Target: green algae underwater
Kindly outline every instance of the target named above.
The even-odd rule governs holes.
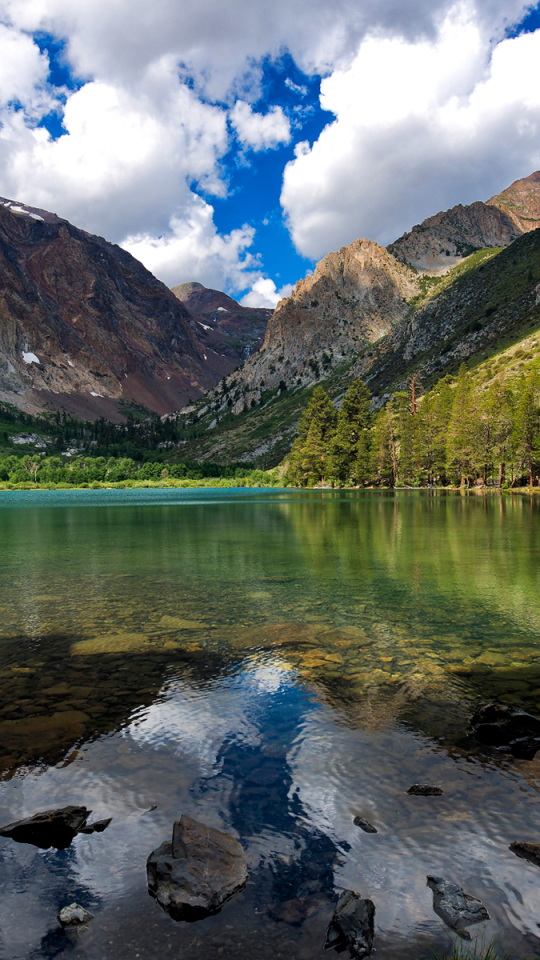
[[[445,876],[485,903],[492,919],[476,931],[519,959],[540,953],[540,870],[507,850],[513,840],[540,840],[539,760],[524,761],[476,743],[467,719],[477,704],[495,699],[540,714],[540,504],[528,497],[466,496],[444,492],[204,490],[106,490],[0,494],[0,818],[2,823],[55,806],[82,802],[113,822],[103,835],[77,837],[66,851],[44,851],[1,838],[0,955],[6,959],[72,956],[90,958],[251,957],[323,958],[324,932],[341,889],[352,889],[376,903],[376,954],[383,959],[451,954],[456,936],[434,914],[426,874]],[[246,849],[251,880],[218,914],[196,924],[174,923],[147,894],[144,861],[183,812],[235,834]],[[85,931],[66,932],[55,922],[59,909],[75,900],[95,914]],[[442,797],[410,797],[405,792],[415,782],[434,782],[444,789]],[[370,837],[353,824],[355,816],[365,817],[379,832]]]

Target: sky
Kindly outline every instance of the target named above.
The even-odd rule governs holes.
[[[540,167],[540,11],[538,5],[512,0],[230,0],[87,0],[0,0],[0,195],[51,211],[126,248],[169,286],[193,279],[229,293],[248,305],[273,307],[325,254],[364,236],[386,245],[426,217],[457,204],[486,199]]]

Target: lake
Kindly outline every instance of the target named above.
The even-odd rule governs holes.
[[[507,849],[513,840],[540,840],[540,757],[524,761],[477,742],[467,721],[476,705],[496,699],[540,715],[540,505],[533,497],[465,496],[440,492],[371,492],[203,489],[0,493],[0,820],[2,824],[56,806],[84,804],[112,822],[104,834],[79,835],[66,850],[44,850],[1,837],[0,955],[7,960],[73,957],[101,960],[183,958],[322,960],[325,932],[340,891],[350,888],[375,902],[377,958],[389,960],[447,954],[455,937],[434,912],[427,874],[453,880],[485,904],[492,919],[470,931],[524,959],[540,949],[540,870]],[[145,859],[171,832],[182,812],[236,835],[247,853],[249,882],[217,915],[195,923],[174,922],[147,893]],[[95,914],[85,930],[65,931],[55,920],[60,908],[75,901]],[[442,797],[414,797],[405,791],[415,782],[440,785]],[[379,832],[368,835],[352,823],[355,816],[365,817]]]

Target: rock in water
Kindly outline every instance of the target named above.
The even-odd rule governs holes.
[[[108,827],[112,820],[112,817],[104,819],[88,824],[81,828],[80,832],[86,834],[101,833]]]
[[[470,940],[470,935],[465,927],[490,919],[489,913],[481,901],[467,894],[456,884],[439,877],[427,876],[427,884],[433,892],[433,909],[444,922],[451,928],[455,930],[465,939]]]
[[[363,818],[359,816],[356,816],[353,821],[354,825],[358,826],[365,832],[371,834],[375,834],[378,832],[376,828]]]
[[[533,759],[536,753],[540,748],[540,723],[539,719],[516,708],[503,704],[488,704],[481,707],[471,716],[470,721],[476,738],[481,744],[493,746],[500,750],[508,751],[516,758],[529,760]]]
[[[407,790],[407,794],[417,796],[441,796],[444,792],[440,787],[428,784],[414,784]]]
[[[333,916],[328,928],[325,945],[325,949],[335,948],[338,953],[348,948],[352,960],[360,960],[371,955],[373,950],[375,906],[371,900],[362,898],[353,891],[347,890],[341,895],[335,908]]]
[[[76,903],[73,903],[60,911],[57,918],[63,926],[73,926],[80,925],[94,918],[92,914]]]
[[[85,806],[67,806],[63,808],[45,811],[28,818],[8,824],[0,828],[0,835],[11,838],[19,842],[32,844],[44,849],[55,847],[60,850],[68,847],[77,833],[81,831],[86,824],[87,819],[91,812]]]
[[[508,848],[519,857],[526,860],[539,867],[540,867],[540,843],[536,842],[522,842],[518,841],[512,843]]]
[[[172,842],[167,841],[151,853],[147,861],[148,891],[175,920],[194,921],[218,912],[226,901],[243,888],[248,878],[245,854],[239,842],[232,836],[184,815],[174,823]]]

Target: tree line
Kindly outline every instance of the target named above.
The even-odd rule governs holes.
[[[287,485],[309,487],[321,484],[340,487],[449,486],[473,487],[480,486],[509,487],[538,484],[540,472],[540,377],[536,366],[512,382],[499,377],[486,386],[462,366],[457,377],[445,377],[420,399],[415,396],[415,381],[413,377],[409,389],[396,393],[382,409],[374,412],[370,392],[361,380],[355,380],[337,409],[322,386],[316,387],[302,415],[284,479]]]

